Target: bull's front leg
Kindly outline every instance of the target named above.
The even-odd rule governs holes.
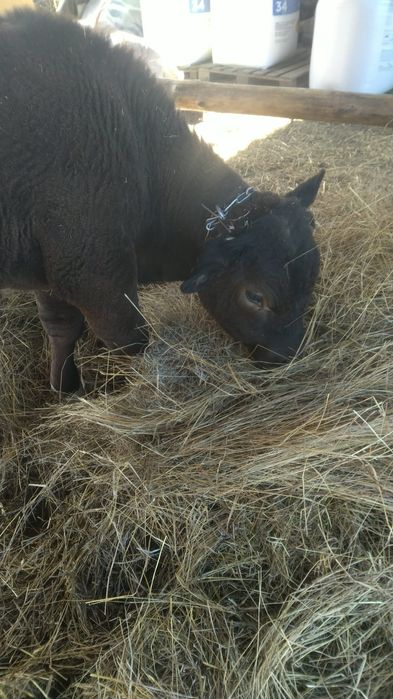
[[[50,382],[53,389],[62,393],[72,393],[77,391],[81,384],[80,376],[74,361],[74,354],[75,344],[82,334],[84,329],[84,319],[82,313],[75,307],[62,300],[50,292],[36,292],[36,300],[40,319],[49,338],[51,353],[51,359]]]
[[[129,287],[122,293],[112,289],[107,295],[103,296],[92,306],[87,306],[82,302],[80,306],[88,324],[99,339],[110,349],[116,349],[131,355],[135,354],[143,350],[148,343],[149,337],[146,322],[139,308],[136,290]]]
[[[110,349],[120,349],[130,355],[137,353],[144,349],[149,339],[147,324],[139,307],[139,302],[137,290],[137,280],[136,257],[132,245],[126,249],[117,243],[117,237],[113,234],[112,248],[106,243],[105,254],[100,250],[92,246],[89,255],[85,257],[83,271],[80,275],[69,299],[71,303],[81,311],[88,324],[96,336]]]
[[[128,243],[115,231],[105,237],[98,226],[83,236],[84,245],[78,248],[79,233],[55,239],[49,239],[45,249],[46,267],[49,271],[48,281],[56,295],[38,294],[38,300],[41,319],[49,335],[52,351],[51,383],[54,388],[67,392],[76,391],[80,384],[79,377],[73,358],[75,343],[83,331],[83,318],[98,338],[110,349],[119,349],[131,355],[142,350],[148,342],[148,334],[145,321],[139,307],[137,291],[137,273],[136,258],[132,242]],[[76,240],[72,251],[75,259],[70,254],[69,239]],[[67,298],[67,303],[61,300]]]

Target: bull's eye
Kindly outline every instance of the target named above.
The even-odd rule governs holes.
[[[254,305],[260,307],[258,308],[263,309],[267,306],[266,305],[265,299],[263,295],[259,293],[247,290],[246,289],[245,294],[246,298],[248,302],[253,304]]]

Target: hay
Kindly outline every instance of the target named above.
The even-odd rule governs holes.
[[[391,134],[381,130],[294,123],[264,141],[255,143],[233,162],[253,184],[284,191],[326,164],[326,188],[315,205],[323,264],[315,305],[310,311],[305,353],[290,365],[264,373],[257,371],[223,332],[208,319],[195,298],[182,297],[176,286],[146,289],[140,297],[153,334],[146,356],[130,360],[96,352],[92,338],[85,337],[78,352],[90,394],[61,404],[47,390],[47,353],[31,299],[13,294],[3,302],[1,368],[3,446],[1,507],[0,698],[77,697],[83,699],[239,698],[288,699],[391,699],[393,692],[393,459],[392,411],[393,289],[393,200]]]

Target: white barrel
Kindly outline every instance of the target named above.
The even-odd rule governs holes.
[[[315,88],[364,93],[381,93],[393,88],[393,0],[319,0],[316,11],[310,68],[310,87]]]
[[[211,58],[211,35],[210,12],[210,0],[140,0],[144,38],[146,43],[172,65],[183,66]]]
[[[300,0],[211,0],[212,28],[212,51],[214,63],[229,64],[234,64],[267,68],[282,61],[292,54],[297,49],[299,21]]]

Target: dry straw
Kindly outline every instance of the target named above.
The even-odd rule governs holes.
[[[152,330],[150,346],[144,357],[128,359],[97,352],[91,337],[82,342],[78,355],[89,391],[85,397],[60,403],[47,391],[47,355],[32,301],[22,295],[9,295],[3,302],[1,346],[1,424],[3,431],[1,513],[0,696],[5,699],[35,697],[98,699],[390,699],[393,695],[393,589],[392,546],[393,477],[392,370],[393,344],[393,177],[392,136],[383,130],[294,123],[239,155],[234,163],[253,185],[285,191],[326,164],[326,187],[315,206],[323,271],[310,314],[304,354],[291,364],[262,374],[205,314],[196,298],[182,297],[176,286],[146,289],[140,296]]]

